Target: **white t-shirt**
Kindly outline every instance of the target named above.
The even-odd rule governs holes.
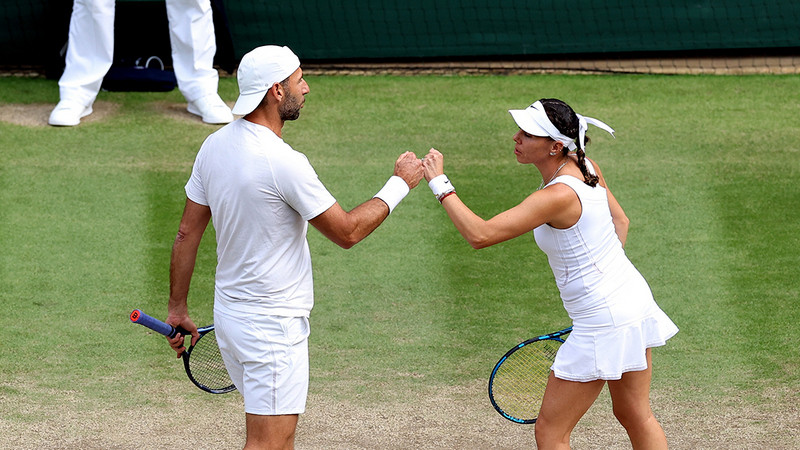
[[[321,182],[305,155],[294,150],[268,128],[239,118],[208,137],[197,154],[192,173],[185,189],[188,199],[210,207],[217,240],[217,262],[215,288],[215,301],[234,311],[293,317],[308,317],[313,305],[313,283],[310,253],[306,237],[308,221],[330,208],[336,201]]]

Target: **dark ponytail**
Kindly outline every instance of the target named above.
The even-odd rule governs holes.
[[[596,186],[599,180],[598,176],[589,172],[585,162],[585,149],[580,147],[581,143],[578,141],[579,131],[579,120],[573,109],[563,101],[556,99],[540,99],[548,118],[559,131],[566,136],[575,140],[578,147],[576,153],[578,160],[578,166],[584,177],[584,183],[592,187]],[[565,146],[562,150],[564,156],[569,156],[569,149]],[[588,145],[591,139],[585,135],[585,143]]]
[[[586,165],[585,160],[585,153],[582,148],[578,148],[576,152],[578,159],[578,165],[584,177],[584,183],[592,187],[596,186],[599,180],[598,176],[589,172]],[[586,137],[586,143],[589,144],[589,139],[590,138]]]

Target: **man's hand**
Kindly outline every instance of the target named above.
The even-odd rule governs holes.
[[[174,315],[170,313],[165,321],[168,324],[176,328],[181,327],[192,335],[191,345],[195,344],[199,338],[199,334],[196,326],[192,320],[190,319],[188,315]],[[167,338],[169,345],[176,351],[178,358],[185,351],[184,340],[185,336],[179,333],[173,338]]]
[[[423,172],[422,161],[412,152],[405,152],[396,160],[394,171],[394,175],[402,178],[408,185],[411,190],[418,185],[423,176]]]

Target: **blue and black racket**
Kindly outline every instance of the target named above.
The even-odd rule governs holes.
[[[535,423],[538,416],[551,367],[559,348],[568,334],[572,331],[572,326],[560,331],[540,336],[525,341],[514,347],[505,354],[494,367],[489,380],[488,390],[490,400],[494,408],[505,418],[516,423],[525,424]]]
[[[189,378],[196,386],[204,391],[215,394],[222,394],[236,390],[224,365],[214,332],[214,325],[198,328],[200,336],[196,343],[182,353],[185,370]],[[174,337],[179,333],[184,336],[191,338],[191,334],[181,328],[176,328],[164,322],[150,316],[137,309],[130,314],[130,321],[139,324],[170,338]]]

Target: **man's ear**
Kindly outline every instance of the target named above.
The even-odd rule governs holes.
[[[272,86],[269,90],[267,94],[267,95],[271,95],[278,101],[279,101],[283,98],[284,94],[284,90],[280,83],[276,83],[272,85]]]

